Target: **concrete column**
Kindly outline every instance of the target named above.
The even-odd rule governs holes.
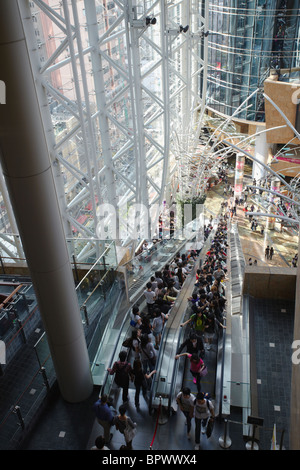
[[[71,402],[79,402],[90,396],[93,386],[87,349],[64,233],[63,226],[40,110],[37,94],[21,17],[17,0],[0,0],[0,49],[1,79],[6,83],[6,104],[0,106],[0,148],[2,168],[22,243],[32,279],[47,337],[61,393],[65,400]]]
[[[266,131],[256,136],[255,141],[255,158],[262,162],[262,163],[267,164],[268,162],[270,148],[270,144],[267,143],[266,136]],[[266,176],[266,171],[264,167],[258,163],[253,161],[252,177],[258,181]],[[261,131],[261,128],[257,127],[257,132]]]
[[[234,190],[234,195],[235,199],[236,197],[240,198],[243,188],[243,176],[244,172],[245,156],[242,154],[237,154],[236,157],[235,177]]]

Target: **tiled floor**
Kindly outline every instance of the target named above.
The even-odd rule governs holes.
[[[294,306],[294,302],[281,301],[277,300],[251,299],[249,309],[254,319],[255,342],[257,373],[258,387],[257,385],[258,397],[258,405],[260,416],[264,418],[264,425],[260,432],[261,445],[264,449],[268,449],[270,445],[270,439],[274,424],[276,424],[277,438],[277,444],[279,444],[282,437],[285,449],[289,448],[290,391],[291,391],[291,345],[293,340]]]

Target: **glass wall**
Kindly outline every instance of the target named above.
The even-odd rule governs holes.
[[[249,120],[264,121],[264,103],[262,93],[263,82],[269,76],[270,68],[291,68],[299,65],[299,43],[297,39],[299,35],[299,1],[285,0],[215,0],[210,2],[209,11],[208,71],[207,105],[222,113],[231,116],[234,112],[255,90],[259,90],[247,103],[248,109],[243,109],[237,117]]]

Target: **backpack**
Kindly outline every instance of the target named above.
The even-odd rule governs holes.
[[[118,363],[117,364],[117,369],[115,373],[115,383],[120,387],[124,386],[129,382],[128,371],[127,373],[128,364],[127,362],[122,364]]]
[[[210,404],[211,402],[211,397],[209,392],[205,392],[207,393],[204,393],[204,399],[206,402],[209,413],[211,411],[210,408],[209,402]],[[194,405],[196,406],[196,398],[194,401]]]
[[[137,327],[138,323],[138,321],[136,319],[138,315],[133,314],[133,316],[131,318],[130,322],[130,326],[134,328]]]

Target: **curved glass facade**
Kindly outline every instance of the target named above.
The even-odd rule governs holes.
[[[254,121],[264,121],[264,103],[262,93],[263,82],[269,75],[270,69],[288,69],[299,66],[299,30],[300,26],[299,13],[299,2],[295,0],[214,0],[209,2],[209,27],[207,77],[207,105],[212,108],[230,117],[244,101],[255,91],[259,90],[247,103],[247,109],[243,109],[236,117]]]

